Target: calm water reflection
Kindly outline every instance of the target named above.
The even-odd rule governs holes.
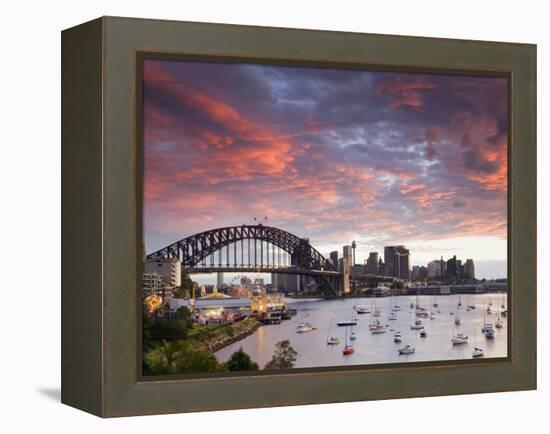
[[[393,301],[401,307],[396,320],[389,321],[388,316],[392,301],[391,297],[374,299],[306,300],[287,300],[288,305],[298,310],[298,314],[291,319],[280,324],[260,327],[256,333],[215,353],[219,361],[226,361],[232,353],[242,347],[262,368],[271,358],[275,344],[281,340],[288,339],[298,355],[295,367],[314,367],[424,361],[471,359],[474,345],[483,347],[486,358],[507,356],[507,318],[502,318],[504,327],[495,330],[495,339],[487,341],[481,332],[487,305],[492,302],[492,314],[487,316],[487,322],[494,323],[500,314],[500,305],[507,302],[504,294],[461,295],[462,307],[458,308],[459,295],[431,297],[427,296],[417,297],[421,306],[434,311],[435,319],[422,319],[428,334],[426,338],[420,338],[420,330],[411,330],[410,326],[416,320],[414,310],[410,308],[410,302],[416,303],[416,296],[398,296]],[[375,319],[371,314],[357,315],[352,309],[353,305],[372,306],[375,301],[382,314],[378,319],[389,327],[387,332],[373,335],[369,329],[369,323]],[[349,356],[342,356],[346,327],[336,327],[336,322],[349,320],[352,316],[358,319],[358,324],[353,329],[357,337],[353,344],[356,352]],[[469,336],[469,344],[452,346],[450,339],[456,330],[455,315],[459,315],[461,322],[460,331]],[[306,333],[296,333],[296,327],[301,322],[310,322],[317,329]],[[399,355],[397,349],[406,344],[416,347],[416,353],[408,355]],[[327,336],[331,326],[331,336],[340,337],[341,344],[331,346],[326,344]],[[401,332],[403,339],[401,344],[392,342],[395,331]],[[467,312],[466,305],[474,304],[477,308]],[[437,308],[431,308],[434,299],[438,304]]]

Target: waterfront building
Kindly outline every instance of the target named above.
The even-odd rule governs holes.
[[[143,295],[146,296],[163,293],[162,292],[165,286],[163,280],[159,274],[155,272],[151,273],[143,273],[142,278],[142,285]]]
[[[467,278],[474,279],[475,277],[475,270],[474,261],[471,259],[467,259],[464,265],[464,276]]]
[[[148,274],[153,273],[157,273],[162,279],[166,287],[173,288],[181,286],[181,263],[178,259],[172,258],[156,258],[154,259],[147,259],[144,264],[144,268],[143,272]]]
[[[370,252],[367,261],[367,272],[371,274],[376,274],[378,273],[378,269],[379,257],[378,252]]]
[[[435,260],[428,263],[428,277],[441,277],[445,275],[446,271],[446,263],[445,261],[441,259],[442,260]]]
[[[332,251],[330,254],[330,259],[336,271],[338,271],[339,265],[338,251]]]

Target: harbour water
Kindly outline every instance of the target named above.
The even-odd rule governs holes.
[[[298,354],[295,367],[319,367],[429,361],[472,359],[472,352],[475,346],[483,348],[485,358],[507,357],[507,318],[500,318],[501,304],[507,305],[506,294],[478,294],[468,295],[427,296],[405,296],[378,298],[358,298],[327,300],[298,300],[286,299],[288,306],[297,310],[297,315],[278,325],[261,326],[255,333],[214,353],[220,362],[226,361],[232,353],[242,347],[261,368],[271,359],[275,344],[279,341],[288,339]],[[421,318],[428,337],[420,337],[421,330],[412,330],[410,326],[416,322],[415,309],[410,308],[411,303],[417,304],[421,305],[429,315],[432,310],[435,318]],[[495,339],[486,339],[481,330],[485,322],[495,323],[499,316],[504,327],[495,329]],[[455,320],[457,315],[460,319],[458,330],[468,336],[468,344],[452,345],[451,338],[457,331]],[[350,342],[356,351],[350,356],[342,356],[347,328],[348,337],[352,329],[357,339]],[[376,318],[371,314],[357,314],[352,306],[366,306],[382,310],[382,315]],[[373,335],[368,325],[376,319],[387,326],[387,332]],[[309,323],[316,329],[305,333],[296,333],[296,327],[303,322]],[[399,355],[398,349],[407,344],[415,347],[415,354]],[[357,319],[357,325],[352,328],[337,326],[336,322],[347,321]],[[387,320],[394,303],[402,309],[396,313],[397,319]],[[340,338],[340,345],[327,345],[328,335]],[[393,338],[396,331],[402,333],[402,343],[394,343]],[[485,312],[491,302],[492,315]],[[475,309],[468,310],[467,305],[475,305]],[[462,306],[457,307],[460,299]],[[434,301],[439,307],[433,307]]]

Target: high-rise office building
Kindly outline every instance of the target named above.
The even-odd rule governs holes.
[[[345,260],[345,266],[349,269],[353,264],[353,251],[352,246],[348,245],[344,245],[346,246],[343,246],[343,257]],[[339,271],[343,271],[340,268]]]
[[[467,259],[464,265],[464,277],[472,279],[476,278],[475,277],[475,270],[474,261],[471,259]]]
[[[217,272],[217,288],[221,288],[224,282],[224,273],[222,272]]]
[[[396,246],[386,246],[384,249],[384,259],[387,269],[387,275],[404,279],[410,279],[410,251],[402,245]]]
[[[446,265],[446,275],[450,277],[458,277],[458,274],[457,259],[455,254],[451,259],[447,260]]]
[[[339,264],[338,251],[332,251],[330,254],[330,259],[336,271],[338,271],[339,267]]]
[[[446,271],[446,262],[443,260],[435,260],[428,263],[428,277],[440,277],[445,275]]]
[[[378,252],[370,252],[367,261],[367,272],[371,274],[377,274],[378,272],[378,267],[379,257]]]
[[[406,280],[410,280],[410,254],[408,250],[400,252],[397,252],[396,257],[396,277]]]

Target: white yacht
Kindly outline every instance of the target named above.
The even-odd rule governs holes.
[[[377,328],[371,330],[372,334],[378,334],[385,333],[387,331],[386,326],[385,326],[381,324],[380,325],[376,327]]]
[[[451,340],[453,344],[454,345],[467,344],[468,342],[468,336],[467,336],[462,333],[457,333],[459,334],[454,335]]]
[[[409,345],[406,345],[401,348],[398,349],[398,351],[400,355],[409,354],[415,353],[415,348]]]
[[[364,306],[354,306],[353,309],[359,314],[367,314],[372,312],[372,310],[370,307]]]
[[[303,333],[313,331],[315,328],[309,323],[302,323],[298,324],[296,331],[298,333]]]
[[[484,331],[483,332],[485,336],[486,339],[494,339],[495,332],[492,324],[485,324],[483,328]]]
[[[479,348],[480,347],[475,347],[475,348],[472,354],[472,357],[475,358],[483,357],[484,356],[484,352],[483,349]]]
[[[371,331],[376,329],[383,324],[378,320],[373,320],[369,325],[369,330],[371,330]]]

